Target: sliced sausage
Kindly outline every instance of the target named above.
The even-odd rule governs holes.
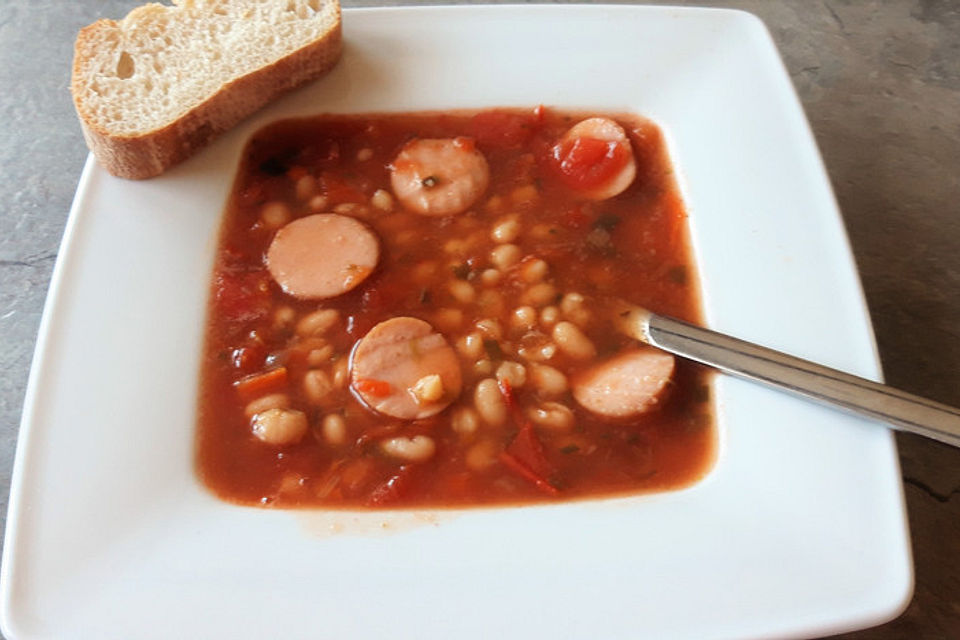
[[[459,395],[462,385],[460,365],[456,354],[444,337],[425,321],[410,317],[396,317],[374,326],[358,343],[351,357],[351,388],[367,406],[380,413],[406,420],[426,418],[442,411]],[[437,375],[441,386],[438,393],[422,393],[424,385],[436,390]]]
[[[376,235],[367,226],[353,218],[336,214],[316,214],[297,219],[281,228],[276,234],[268,249],[266,259],[267,268],[278,285],[289,295],[303,299],[323,299],[338,296],[356,287],[367,278],[376,266],[379,258],[379,245]]]
[[[592,412],[605,417],[618,418],[632,417],[655,409],[664,396],[674,370],[674,356],[653,348],[641,348],[619,354],[610,359],[595,365],[573,377],[571,383],[573,396],[580,405]]]

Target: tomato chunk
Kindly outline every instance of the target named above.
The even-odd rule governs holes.
[[[262,396],[282,390],[286,387],[288,378],[286,367],[279,367],[260,374],[255,375],[244,378],[234,383],[234,385],[239,395],[244,402],[249,402]]]
[[[354,382],[354,386],[358,392],[379,397],[385,397],[390,395],[391,391],[391,385],[386,381],[371,379],[359,379]]]
[[[549,480],[556,475],[556,470],[546,457],[543,445],[537,436],[531,424],[527,422],[520,430],[517,435],[505,451],[500,454],[500,459],[503,464],[522,477],[534,484],[538,489],[547,494],[554,496],[559,494],[559,490]]]
[[[485,111],[473,117],[470,124],[472,135],[480,146],[492,149],[511,149],[521,147],[528,142],[535,132],[536,122],[534,118],[519,114],[497,111]]]
[[[577,137],[559,142],[552,148],[552,156],[561,179],[568,186],[575,189],[589,189],[594,188],[609,180],[626,166],[630,158],[630,153],[621,142],[603,140],[587,137]]]

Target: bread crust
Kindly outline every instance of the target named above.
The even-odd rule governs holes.
[[[110,133],[92,121],[85,112],[82,97],[84,89],[79,71],[84,50],[92,45],[93,33],[105,23],[112,26],[117,23],[101,20],[81,30],[77,38],[71,84],[71,91],[86,143],[100,164],[114,176],[131,179],[143,179],[153,177],[193,155],[219,135],[279,96],[323,75],[335,65],[342,53],[342,30],[338,6],[336,26],[315,41],[260,69],[229,81],[214,94],[162,128],[136,135],[120,136]]]

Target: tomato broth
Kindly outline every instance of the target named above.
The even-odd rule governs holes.
[[[701,320],[697,272],[690,248],[686,216],[659,128],[649,121],[632,115],[575,113],[539,107],[470,112],[327,116],[274,123],[256,133],[246,147],[225,214],[215,261],[202,365],[197,448],[197,472],[213,493],[229,501],[280,507],[385,508],[454,507],[536,503],[667,490],[689,485],[705,475],[715,456],[716,439],[708,371],[643,346],[616,331],[610,317],[620,299],[695,323]]]

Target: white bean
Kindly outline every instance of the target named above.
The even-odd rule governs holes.
[[[552,332],[552,336],[558,348],[566,354],[573,358],[583,360],[593,358],[596,354],[596,350],[591,340],[573,323],[566,321],[561,321],[555,326]]]
[[[370,202],[373,207],[381,211],[388,212],[392,210],[394,203],[392,195],[387,191],[383,189],[377,189],[372,196]]]
[[[467,407],[462,407],[453,412],[451,419],[451,426],[454,431],[462,435],[468,435],[477,431],[480,419],[477,413],[474,409]]]
[[[459,302],[463,304],[468,304],[474,301],[476,297],[476,293],[473,287],[466,281],[457,279],[452,281],[449,285],[448,289],[452,296]]]
[[[549,274],[549,266],[543,259],[535,258],[525,262],[521,269],[521,275],[522,279],[529,283],[536,283],[541,281]]]
[[[565,318],[583,328],[589,324],[591,317],[590,312],[586,305],[586,301],[582,295],[578,293],[569,293],[564,295],[560,303],[560,310]]]
[[[324,345],[319,345],[308,352],[306,360],[308,365],[316,368],[328,363],[334,352],[333,346],[329,344],[322,344]]]
[[[497,369],[496,376],[498,380],[505,380],[509,383],[511,387],[516,388],[522,387],[525,383],[527,378],[527,373],[525,367],[520,363],[509,361],[503,361]]]
[[[347,436],[346,421],[342,415],[336,413],[332,413],[324,416],[321,425],[322,433],[327,442],[334,445],[344,444],[347,440]]]
[[[310,404],[316,406],[321,406],[327,403],[331,394],[334,390],[334,385],[330,377],[324,370],[318,369],[313,369],[304,374],[302,386],[307,399]]]
[[[331,329],[339,322],[340,314],[338,310],[334,309],[320,309],[306,315],[297,323],[295,331],[297,335],[301,337],[318,336],[322,335]]]
[[[491,231],[491,238],[494,242],[501,243],[512,243],[519,236],[520,230],[520,224],[514,215],[497,222]]]
[[[460,338],[456,343],[456,348],[461,355],[471,360],[477,360],[483,353],[483,340],[480,334],[476,332],[473,332]]]
[[[507,418],[507,407],[496,381],[489,377],[478,382],[474,395],[474,402],[476,410],[483,421],[492,426],[499,426],[505,423]]]
[[[318,212],[326,210],[329,202],[327,197],[322,195],[319,195],[312,197],[308,203],[309,208],[314,212]]]
[[[496,462],[497,458],[498,448],[496,442],[489,440],[484,440],[475,444],[468,449],[465,456],[466,465],[471,469],[477,471],[487,468]]]
[[[559,319],[559,310],[556,306],[550,305],[542,309],[540,313],[540,322],[547,328],[552,327]]]
[[[506,306],[502,294],[498,291],[494,289],[484,289],[479,294],[477,300],[477,304],[481,313],[497,316],[502,315]]]
[[[279,446],[293,444],[301,440],[308,430],[306,415],[302,411],[278,408],[273,408],[256,414],[252,420],[252,432],[257,438],[266,443]]]
[[[343,389],[346,385],[349,379],[349,357],[341,357],[333,364],[332,373],[332,381],[336,389]]]
[[[255,415],[270,409],[283,409],[289,407],[290,403],[289,397],[283,393],[274,393],[256,399],[248,403],[244,410],[245,415],[248,419],[252,419]]]
[[[274,328],[279,330],[286,329],[292,325],[296,317],[296,313],[293,308],[284,305],[276,309],[274,313]]]
[[[528,368],[529,378],[533,386],[541,396],[550,397],[555,397],[561,395],[567,391],[569,387],[568,379],[562,372],[555,368],[550,366],[536,363],[531,363]]]
[[[513,327],[526,330],[533,329],[537,323],[537,311],[531,306],[523,306],[515,309],[511,315],[511,323]]]
[[[317,190],[317,181],[312,175],[304,175],[296,181],[295,190],[297,199],[303,201],[308,201],[314,196]]]
[[[492,339],[497,340],[501,339],[503,335],[503,331],[501,323],[497,320],[493,318],[486,318],[477,321],[476,326],[483,334]]]
[[[561,403],[555,402],[544,402],[538,407],[531,407],[527,412],[529,419],[538,425],[553,430],[563,431],[568,430],[574,425],[574,415],[571,409]]]
[[[285,203],[277,201],[274,201],[264,204],[260,211],[260,219],[264,226],[270,229],[277,229],[283,226],[289,222],[292,216],[289,208]]]
[[[490,259],[494,266],[502,271],[508,269],[520,260],[522,253],[520,248],[513,244],[502,244],[491,250]]]
[[[487,268],[480,274],[480,282],[486,286],[493,286],[499,283],[502,277],[502,272],[495,268]]]
[[[437,447],[431,437],[423,435],[418,435],[411,438],[407,437],[396,437],[381,441],[380,446],[382,451],[389,456],[412,462],[421,462],[426,460],[433,456]]]
[[[542,307],[554,301],[557,295],[556,287],[549,283],[541,282],[532,286],[525,291],[521,298],[521,301],[535,307]]]
[[[476,362],[474,366],[474,373],[479,376],[488,376],[494,372],[494,363],[488,359],[481,359]]]

